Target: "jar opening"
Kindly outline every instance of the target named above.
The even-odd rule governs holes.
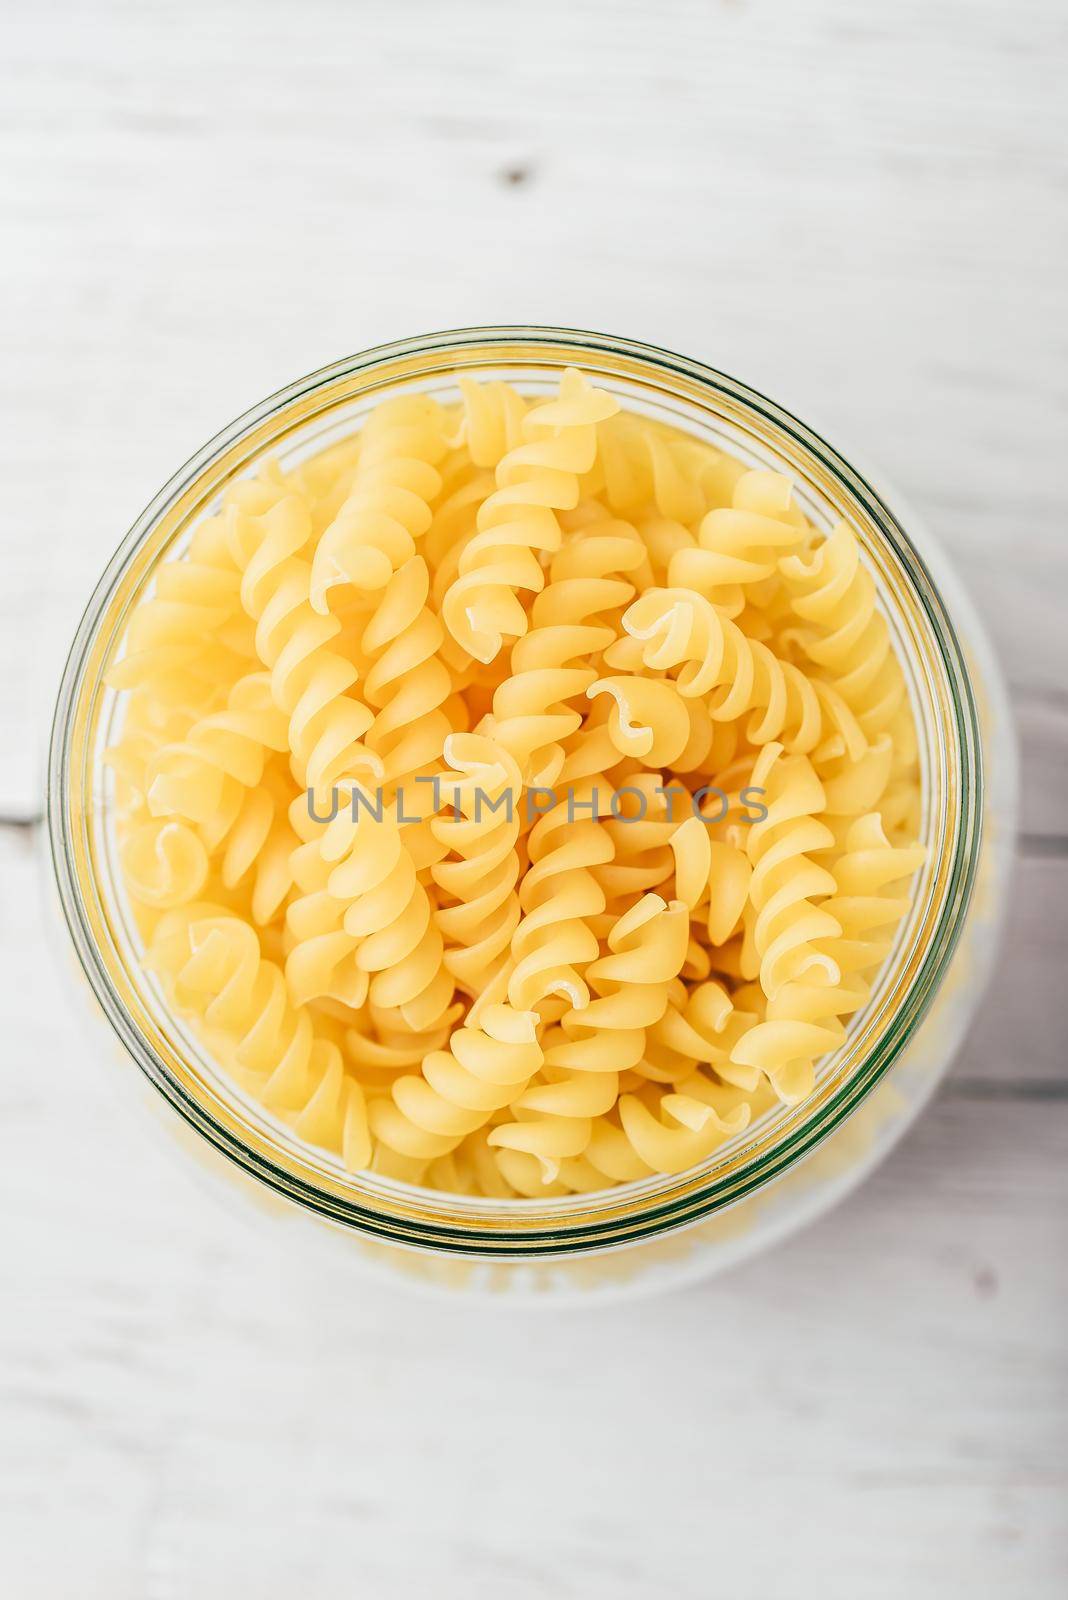
[[[891,1067],[914,1032],[938,987],[964,921],[978,857],[982,794],[977,717],[957,637],[925,565],[886,504],[856,470],[804,424],[756,392],[699,363],[636,343],[565,330],[501,327],[436,334],[367,351],[299,381],[229,425],[177,474],[140,517],[104,574],[77,633],[61,688],[50,755],[49,826],[60,897],[82,965],[110,1022],[149,1079],[208,1142],[281,1193],[327,1218],[394,1242],[442,1251],[514,1256],[583,1251],[649,1236],[729,1205],[787,1170],[844,1120]],[[919,737],[923,801],[922,838],[929,856],[869,1004],[853,1018],[845,1043],[822,1062],[816,1090],[802,1105],[773,1110],[694,1170],[559,1199],[493,1201],[422,1189],[370,1174],[353,1175],[328,1153],[309,1146],[239,1092],[168,1009],[142,964],[139,940],[119,869],[109,781],[101,759],[122,713],[119,698],[102,680],[118,649],[129,615],[162,561],[178,554],[228,484],[271,455],[295,463],[356,430],[383,394],[416,389],[444,399],[455,395],[457,374],[507,380],[530,394],[550,389],[567,365],[576,365],[630,409],[672,424],[751,464],[790,473],[801,510],[824,533],[843,517],[857,534],[906,677]]]

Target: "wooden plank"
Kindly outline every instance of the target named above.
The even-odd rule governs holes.
[[[1043,693],[1019,692],[1014,697],[1014,708],[1021,753],[1020,828],[1025,850],[1049,851],[1068,836],[1068,691],[1056,689]]]
[[[1018,861],[1010,892],[1003,942],[989,988],[954,1068],[954,1084],[977,1083],[1001,1087],[1008,1093],[1027,1093],[1032,1086],[1061,1086],[1068,1093],[1068,1064],[1065,1059],[1065,1041],[1068,1037],[1068,997],[1063,979],[1068,963],[1068,855],[1049,859],[1026,858]]]

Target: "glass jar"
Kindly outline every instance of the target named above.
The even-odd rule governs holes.
[[[932,1090],[966,1029],[991,963],[1015,826],[1015,754],[1003,686],[987,642],[947,562],[916,518],[798,419],[748,387],[698,363],[648,346],[581,332],[517,327],[447,332],[372,349],[296,382],[233,422],[174,476],[129,532],[98,585],[74,640],[59,696],[50,757],[48,819],[60,904],[90,986],[132,1061],[199,1140],[282,1200],[271,1215],[286,1218],[303,1245],[326,1241],[338,1253],[418,1283],[534,1297],[616,1294],[688,1280],[752,1252],[809,1219],[855,1183],[896,1140]],[[112,779],[101,758],[117,729],[119,697],[103,682],[131,611],[152,583],[159,562],[177,557],[233,478],[253,473],[266,455],[291,464],[354,431],[383,396],[422,390],[445,402],[458,398],[457,375],[506,380],[530,395],[551,390],[566,365],[578,365],[626,406],[706,440],[750,464],[788,472],[805,515],[823,531],[844,517],[857,533],[908,680],[920,740],[927,863],[918,875],[914,903],[865,1009],[854,1018],[843,1045],[821,1065],[814,1094],[802,1104],[772,1111],[696,1168],[587,1195],[502,1202],[435,1192],[348,1170],[327,1152],[306,1144],[235,1089],[166,1006],[158,986],[142,968],[140,942],[118,869]]]

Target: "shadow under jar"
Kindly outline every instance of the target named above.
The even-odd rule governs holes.
[[[945,559],[911,513],[893,510],[868,479],[808,427],[754,390],[698,363],[634,342],[566,330],[516,327],[450,331],[369,350],[296,382],[232,423],[173,477],[129,532],[96,589],[74,641],[60,691],[50,755],[48,821],[59,900],[83,970],[115,1034],[167,1105],[230,1163],[289,1203],[270,1208],[302,1240],[426,1285],[552,1298],[629,1293],[689,1280],[752,1252],[816,1215],[865,1174],[907,1126],[943,1072],[971,1017],[993,954],[1015,824],[1015,755],[1003,688],[986,640]],[[912,904],[864,1009],[851,1019],[844,1044],[820,1063],[815,1091],[802,1103],[769,1112],[695,1168],[592,1193],[542,1200],[492,1200],[433,1191],[346,1169],[338,1157],[303,1141],[235,1087],[168,1004],[142,963],[143,947],[118,864],[114,778],[101,757],[118,733],[123,698],[104,683],[132,610],[150,588],[159,563],[180,557],[200,519],[212,513],[226,487],[275,456],[285,468],[354,433],[382,398],[415,389],[448,403],[458,399],[457,376],[505,380],[532,397],[554,391],[566,366],[576,366],[630,410],[668,423],[750,464],[787,473],[803,513],[823,533],[845,518],[857,536],[907,681],[918,735],[923,803],[920,838],[928,854],[912,888]]]

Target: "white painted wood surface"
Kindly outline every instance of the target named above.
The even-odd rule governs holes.
[[[0,52],[0,382],[4,579],[0,595],[0,862],[4,1054],[0,1204],[5,1303],[0,1325],[0,1591],[16,1600],[167,1600],[322,1593],[508,1600],[554,1597],[1055,1597],[1068,1571],[1067,1249],[1068,663],[1065,455],[1066,17],[1059,0],[764,1],[340,4],[75,4],[6,7]],[[75,616],[118,537],[174,466],[235,413],[289,378],[367,343],[432,327],[524,318],[624,332],[688,351],[750,380],[860,446],[898,481],[954,552],[999,646],[1014,693],[1025,759],[1024,828],[1009,936],[991,996],[946,1089],[905,1143],[850,1204],[763,1259],[683,1296],[536,1320],[341,1283],[317,1263],[287,1259],[143,1142],[116,1083],[84,1071],[83,1013],[46,961],[38,894],[40,773],[48,705]]]

